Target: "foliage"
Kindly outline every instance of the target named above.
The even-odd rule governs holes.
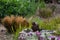
[[[45,8],[46,6],[45,2],[43,0],[39,5],[40,10],[41,8]]]
[[[12,33],[16,32],[16,31],[19,27],[20,25],[24,27],[29,27],[29,25],[28,21],[24,18],[20,16],[15,16],[17,17],[13,16],[9,17],[11,16],[5,16],[7,17],[4,17],[2,21],[3,25],[7,28],[8,32]]]
[[[45,0],[41,0],[43,1],[39,0],[42,2],[40,2],[39,7],[39,16],[44,18],[48,18],[48,17],[52,16],[52,11],[54,11],[55,7],[54,6],[50,7],[53,9],[47,8],[46,9],[46,5],[44,1]]]
[[[8,32],[12,32],[12,26],[11,28],[12,21],[9,16],[6,16],[3,20],[2,22],[5,27],[6,27]]]
[[[46,23],[44,23],[48,25],[50,30],[56,30],[59,31],[60,26],[59,28],[60,24],[60,17],[56,17],[52,19]],[[47,26],[46,27],[48,30]],[[50,28],[51,26],[51,29]]]
[[[16,15],[25,16],[29,14],[30,16],[30,14],[34,14],[35,10],[36,10],[37,6],[38,3],[36,3],[32,0],[33,1],[27,0],[0,0],[0,17],[5,17],[3,16],[9,15],[10,17],[11,14]]]
[[[58,24],[60,24],[60,17],[55,17],[56,18],[50,19],[50,20],[46,20],[46,21],[44,21],[38,17],[36,17],[37,16],[34,17],[30,20],[31,24],[32,22],[36,22],[37,24],[39,24],[39,27],[43,29],[47,29],[47,30],[58,30],[58,27],[59,27]],[[58,27],[57,26],[58,26]]]
[[[48,8],[41,8],[39,12],[39,16],[44,17],[42,18],[47,18],[52,16],[52,10]]]
[[[53,20],[58,24],[60,24],[60,17],[57,17]]]
[[[46,20],[46,21],[43,21],[43,20],[36,16],[35,17],[31,18],[31,20],[28,21],[32,24],[32,22],[36,22],[39,25],[40,29],[53,30],[57,31],[57,34],[60,34],[60,31],[59,30],[60,30],[60,21],[59,20],[60,20],[60,18],[58,17],[57,18],[53,18],[54,19]],[[24,29],[24,28],[22,28],[16,31],[15,38],[17,38],[18,37],[18,33],[21,31],[21,29]],[[29,25],[29,28],[31,28],[31,25]],[[59,19],[59,20],[58,19]],[[26,27],[25,27],[26,28]],[[20,30],[20,31],[19,30]],[[18,32],[19,31],[19,32]]]
[[[17,40],[19,35],[19,31],[20,32],[25,29],[30,27],[24,27],[20,25],[16,32],[15,31],[13,40]]]

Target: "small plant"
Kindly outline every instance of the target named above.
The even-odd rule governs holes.
[[[12,26],[12,21],[9,16],[6,16],[2,21],[3,25],[6,27],[8,32],[11,33],[12,32],[12,28],[11,24]]]
[[[17,27],[15,28],[19,28],[20,23],[21,25],[21,26],[25,27],[29,27],[29,23],[28,22],[25,18],[18,16],[15,18],[15,24],[13,24]]]
[[[51,17],[52,15],[52,10],[48,8],[41,8],[39,12],[39,16],[45,18]]]
[[[7,16],[3,18],[2,22],[5,27],[7,28],[8,32],[12,33],[10,32],[16,32],[16,31],[19,27],[20,25],[24,27],[29,27],[29,22],[24,18],[20,16],[16,16],[16,17],[12,15],[11,16]]]

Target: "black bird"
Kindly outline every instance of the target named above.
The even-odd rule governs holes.
[[[43,29],[39,29],[39,25],[34,22],[32,24],[32,27],[31,27],[33,31],[33,32],[40,31]]]

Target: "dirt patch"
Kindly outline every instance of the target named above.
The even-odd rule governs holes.
[[[13,40],[13,34],[9,34],[8,35],[7,30],[1,23],[0,25],[0,40]]]

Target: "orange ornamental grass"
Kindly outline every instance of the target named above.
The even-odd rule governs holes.
[[[28,21],[24,18],[21,16],[16,16],[16,17],[13,15],[9,16],[11,17],[8,16],[4,17],[2,21],[3,25],[7,28],[8,32],[14,31],[14,32],[19,28],[20,24],[24,27],[27,26],[28,28],[29,24]],[[13,31],[12,29],[13,27]]]
[[[7,31],[11,33],[12,31],[12,29],[11,24],[12,26],[12,21],[10,17],[8,16],[6,16],[2,21],[3,25],[6,27]]]
[[[29,25],[28,21],[24,18],[21,16],[17,16],[15,19],[15,25],[14,23],[15,29],[15,30],[19,28],[20,24],[22,27],[28,27]]]
[[[15,19],[15,26],[17,26],[17,29],[23,20],[23,17],[17,16]]]
[[[9,16],[6,16],[2,21],[3,24],[6,25],[4,24],[11,25],[12,24],[12,20],[11,19]]]
[[[24,18],[22,23],[20,24],[25,27],[29,27],[29,25],[28,21]]]
[[[7,24],[12,25],[13,21],[15,20],[15,16],[13,15],[10,16],[12,17],[7,16],[3,18],[2,23],[4,24],[6,24],[9,25]]]
[[[20,17],[15,17],[14,24],[15,30],[19,28],[20,22]]]
[[[12,24],[14,22],[15,18],[14,14],[13,16],[12,14],[10,18],[12,20]]]
[[[27,26],[29,24],[26,19],[21,16],[17,16],[18,17],[15,17],[14,24],[14,28],[15,32],[17,28],[18,29],[20,25],[23,27]]]
[[[18,24],[22,22],[23,21],[23,17],[18,16],[15,18],[15,22]]]

